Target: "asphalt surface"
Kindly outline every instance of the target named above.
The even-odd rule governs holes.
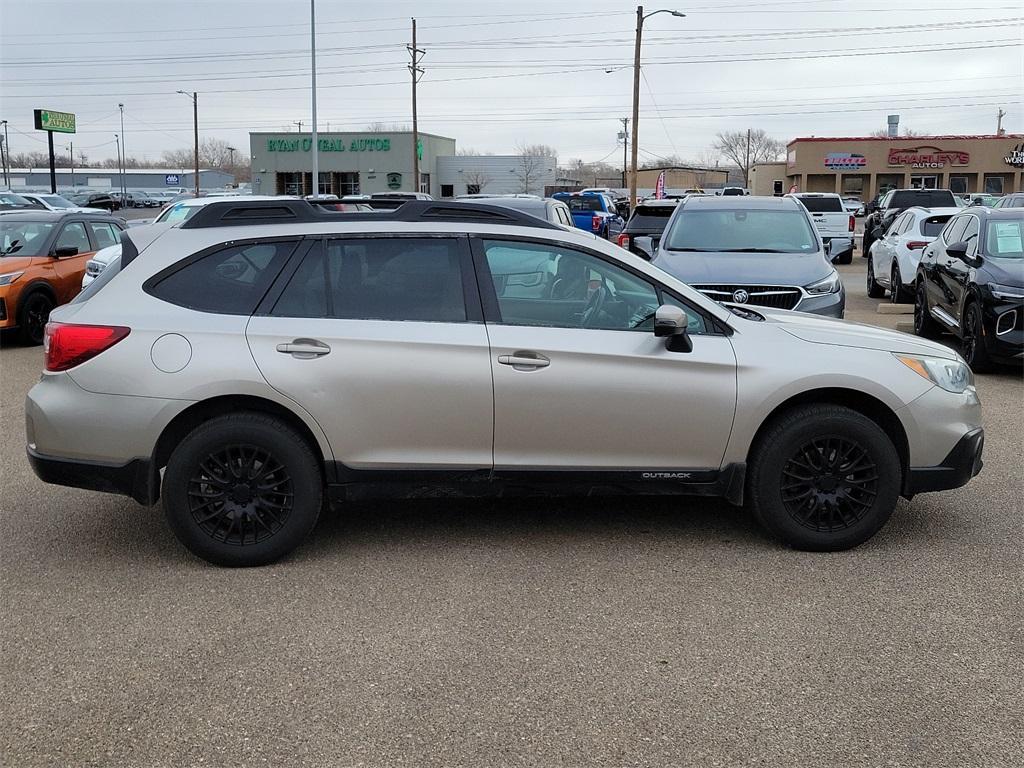
[[[312,540],[286,562],[253,571],[216,569],[190,556],[173,538],[159,512],[117,497],[44,485],[33,477],[24,456],[22,400],[41,366],[41,351],[4,343],[0,352],[2,487],[0,666],[0,763],[12,766],[837,766],[1020,766],[1024,760],[1022,533],[1024,393],[1020,369],[979,377],[987,428],[985,470],[964,489],[902,501],[885,530],[856,551],[825,555],[787,551],[766,540],[745,513],[720,502],[697,499],[610,499],[392,502],[353,506],[322,521]],[[850,316],[893,326],[900,317],[875,315],[863,291],[864,260],[842,270],[852,294]]]

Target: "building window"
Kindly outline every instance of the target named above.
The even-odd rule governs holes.
[[[318,186],[319,188],[317,194],[332,194],[331,185],[331,174],[328,172],[324,173],[318,172]]]
[[[454,197],[454,185],[450,184],[441,184],[441,198],[450,198]]]
[[[355,172],[339,172],[334,174],[333,173],[335,188],[332,192],[340,196],[360,194],[360,188],[359,173]]]
[[[276,178],[277,194],[282,195],[290,195],[299,196],[303,194],[303,181],[301,173],[277,173]]]
[[[949,179],[949,190],[955,194],[962,194],[968,192],[968,180],[967,176],[960,175],[960,176],[951,175]]]
[[[1004,180],[1002,176],[994,176],[986,175],[984,178],[984,192],[987,194],[1002,195],[1004,191]]]
[[[430,193],[430,174],[426,173],[420,173],[420,182],[418,191],[422,193]]]
[[[480,194],[481,188],[481,184],[466,184],[466,194]]]

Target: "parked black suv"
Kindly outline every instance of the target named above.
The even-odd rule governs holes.
[[[940,189],[898,189],[887,192],[877,204],[872,203],[864,224],[861,256],[867,258],[870,247],[881,235],[875,231],[879,227],[883,235],[896,217],[905,210],[912,207],[938,208],[947,207],[959,207],[957,200],[950,190]]]
[[[952,217],[936,240],[925,249],[918,269],[914,321],[915,333],[932,339],[944,331],[949,331],[962,339],[962,355],[975,372],[989,370],[994,363],[1012,362],[1024,356],[1024,209],[990,209],[978,206]]]
[[[673,212],[679,203],[678,199],[671,200],[649,200],[638,203],[617,239],[617,244],[642,258],[650,260],[657,251],[659,242]]]

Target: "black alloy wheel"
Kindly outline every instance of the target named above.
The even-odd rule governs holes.
[[[780,485],[784,506],[796,522],[812,531],[829,533],[848,529],[862,519],[871,509],[877,494],[878,472],[876,464],[866,449],[854,440],[838,436],[830,436],[811,440],[801,445],[788,459],[781,472]]]
[[[903,286],[900,270],[898,264],[894,264],[892,270],[890,281],[890,302],[893,304],[901,304],[908,303],[913,298]]]
[[[927,292],[923,279],[919,279],[915,293],[914,314],[914,330],[915,334],[924,338],[934,339],[939,337],[943,330],[931,315],[928,307]]]
[[[983,321],[981,307],[977,301],[971,301],[964,310],[962,337],[962,356],[974,372],[985,372],[991,370],[992,364],[985,345]]]
[[[286,523],[291,512],[294,498],[293,480],[285,466],[267,450],[253,445],[229,445],[210,454],[196,465],[193,476],[189,480],[189,510],[196,525],[214,540],[227,544],[242,546],[259,543],[276,534]]]
[[[43,343],[45,334],[45,328],[54,305],[50,298],[44,292],[36,291],[23,299],[20,314],[19,324],[21,341],[27,345],[38,345]]]
[[[873,260],[869,259],[867,267],[866,278],[866,289],[868,298],[883,298],[885,294],[885,289],[876,282],[873,264]]]

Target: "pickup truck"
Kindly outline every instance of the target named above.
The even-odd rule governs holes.
[[[570,209],[575,227],[592,233],[602,238],[614,241],[624,227],[624,222],[616,207],[614,200],[608,194],[597,192],[580,192],[578,193],[555,193],[552,197],[565,203]]]
[[[935,189],[897,189],[886,192],[877,203],[873,202],[869,205],[868,216],[865,220],[861,256],[867,258],[870,252],[870,248],[877,238],[875,230],[880,228],[883,235],[899,214],[911,207],[936,208],[950,208],[961,207],[951,190]]]
[[[833,262],[843,264],[852,264],[853,250],[853,238],[855,227],[855,216],[845,209],[841,196],[833,193],[793,193],[785,196],[794,198],[801,202],[811,215],[818,232],[826,246],[834,239],[849,240],[850,249],[834,254],[829,253]]]

